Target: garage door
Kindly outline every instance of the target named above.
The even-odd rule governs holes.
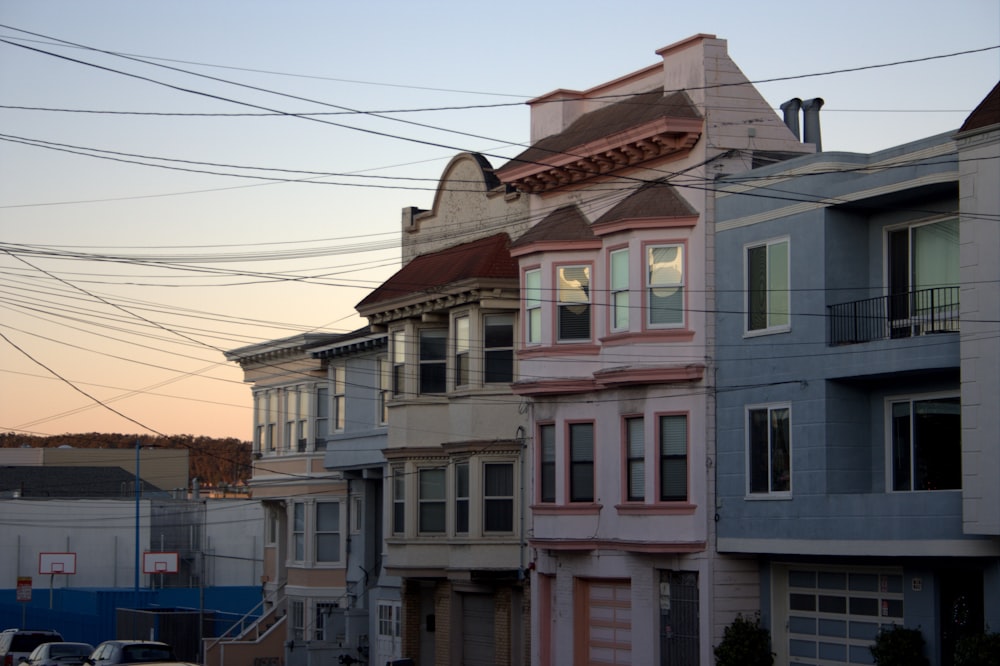
[[[583,604],[577,607],[582,611],[582,636],[578,636],[575,651],[578,656],[575,663],[595,666],[631,664],[631,600],[630,583],[626,580],[590,580],[578,580],[577,591]]]
[[[788,585],[783,597],[787,623],[776,613],[775,626],[787,625],[787,641],[783,646],[787,651],[789,666],[829,666],[845,664],[874,664],[869,648],[881,625],[902,624],[903,614],[902,574],[899,570],[839,569],[812,567],[789,567],[780,580]]]
[[[494,603],[492,595],[478,594],[462,594],[462,642],[463,646],[462,665],[467,666],[493,666],[495,662],[494,623]]]

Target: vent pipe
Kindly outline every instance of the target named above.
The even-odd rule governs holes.
[[[824,103],[823,98],[815,98],[806,100],[802,103],[803,115],[803,129],[804,131],[803,142],[807,143],[811,143],[815,145],[816,152],[821,152],[822,148],[821,143],[819,112]]]
[[[801,141],[800,127],[799,122],[799,113],[802,106],[802,100],[798,98],[793,98],[781,104],[780,109],[782,110],[785,125],[790,129],[797,140]]]

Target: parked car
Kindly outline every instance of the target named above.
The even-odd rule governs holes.
[[[86,664],[93,666],[112,666],[122,664],[128,664],[164,662],[177,662],[172,646],[162,642],[143,640],[110,640],[99,644],[85,661]]]
[[[40,645],[26,658],[21,658],[21,663],[31,666],[82,666],[87,658],[92,652],[94,647],[88,643],[70,642],[51,642]]]
[[[36,647],[42,644],[52,642],[63,642],[63,637],[55,630],[25,630],[13,628],[0,632],[0,666],[17,666],[22,657],[28,657]]]

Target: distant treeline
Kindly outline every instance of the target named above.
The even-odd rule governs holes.
[[[54,448],[62,446],[70,446],[75,448],[134,449],[138,438],[142,447],[185,449],[189,450],[189,479],[198,478],[203,486],[235,485],[249,479],[251,467],[251,443],[234,438],[221,439],[202,436],[180,435],[166,437],[100,433],[84,433],[47,436],[36,436],[11,433],[0,433],[0,448],[32,447],[37,448]]]

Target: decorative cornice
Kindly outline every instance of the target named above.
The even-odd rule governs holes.
[[[622,219],[609,222],[598,222],[593,224],[591,228],[596,236],[604,236],[620,232],[653,229],[682,228],[692,228],[696,226],[699,218],[698,214],[690,216],[664,217],[630,218]]]
[[[704,364],[691,364],[682,367],[640,368],[629,367],[598,371],[594,373],[595,381],[602,387],[615,387],[629,385],[638,385],[695,381],[703,380],[705,368]]]
[[[577,183],[651,160],[684,153],[691,150],[701,136],[703,121],[699,118],[675,118],[663,117],[628,130],[592,141],[538,162],[534,162],[511,168],[503,173],[504,182],[521,191],[534,194],[546,192],[568,185]]]
[[[574,379],[560,379],[533,381],[512,384],[511,388],[514,395],[531,396],[588,393],[598,389],[597,383],[592,378],[576,378]]]

